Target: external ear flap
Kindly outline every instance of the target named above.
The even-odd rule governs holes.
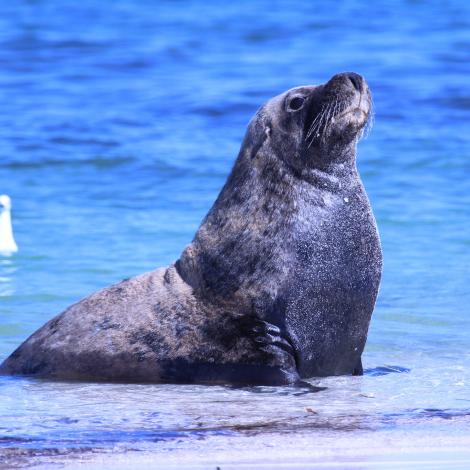
[[[252,160],[253,159],[255,158],[259,150],[263,145],[265,141],[269,138],[271,132],[271,128],[268,126],[266,127],[265,127],[264,131],[259,134],[259,137],[252,147],[250,156]]]
[[[271,126],[263,108],[260,108],[249,124],[242,146],[242,150],[243,158],[249,160],[254,159],[265,142],[270,137],[271,131]]]

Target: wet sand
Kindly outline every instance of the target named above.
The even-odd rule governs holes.
[[[133,469],[166,469],[170,470],[183,469],[205,470],[260,469],[320,469],[324,468],[379,469],[395,468],[418,469],[470,469],[470,427],[468,434],[456,436],[440,435],[429,429],[429,433],[424,429],[397,434],[393,431],[371,431],[352,434],[348,433],[335,434],[321,433],[244,435],[236,436],[212,436],[196,442],[190,440],[178,443],[178,448],[174,449],[174,443],[162,443],[159,451],[129,451],[123,452],[118,448],[105,453],[72,453],[67,456],[55,455],[43,456],[16,462],[22,467],[26,465],[30,468],[45,470],[56,466],[67,470],[80,469],[87,470],[110,469],[116,470]],[[14,461],[10,461],[11,466],[15,465]]]

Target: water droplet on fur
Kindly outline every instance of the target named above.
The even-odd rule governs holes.
[[[345,197],[344,200],[347,204],[349,202],[349,198],[347,197]]]

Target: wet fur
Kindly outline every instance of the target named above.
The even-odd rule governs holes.
[[[343,76],[337,83],[332,80],[323,87],[302,87],[275,98],[259,110],[250,124],[238,158],[224,187],[190,244],[176,263],[100,291],[72,306],[32,335],[2,364],[1,372],[54,378],[151,382],[179,382],[284,384],[315,375],[362,373],[361,358],[380,280],[381,266],[380,246],[374,219],[355,165],[355,147],[358,130],[344,130],[337,136],[330,121],[347,97]],[[292,92],[305,94],[312,102],[296,115],[288,115],[284,110],[287,95]],[[327,102],[334,103],[323,118],[319,114]]]

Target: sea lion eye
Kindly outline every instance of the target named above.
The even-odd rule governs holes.
[[[295,111],[301,109],[304,103],[305,99],[301,97],[297,96],[293,98],[290,101],[288,106],[290,110]]]

